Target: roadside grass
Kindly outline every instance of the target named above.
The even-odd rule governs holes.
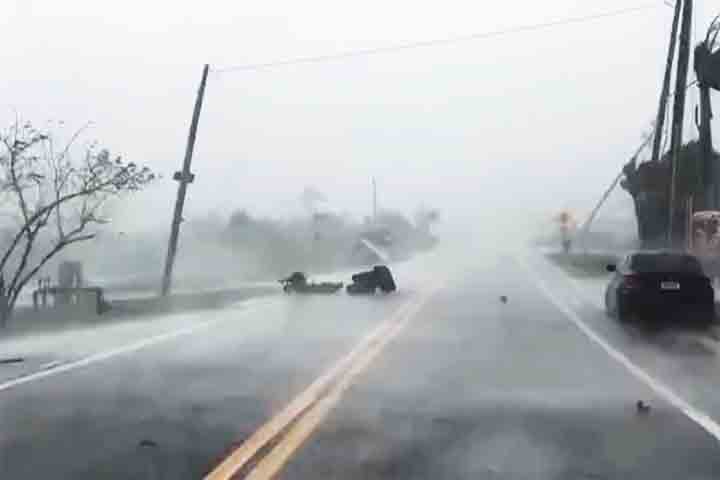
[[[174,313],[220,309],[237,302],[280,293],[280,288],[271,286],[246,286],[237,288],[199,292],[173,294],[167,297],[156,296],[109,301],[110,310],[98,315],[93,302],[34,310],[31,306],[22,306],[16,309],[6,326],[0,329],[0,339],[44,332],[59,331],[110,324],[123,321],[144,320]]]
[[[609,254],[587,253],[571,253],[567,254],[558,252],[556,253],[550,253],[546,254],[546,258],[551,261],[564,270],[569,274],[573,276],[587,278],[598,278],[607,276],[606,266],[609,264],[615,264],[619,260],[616,256]]]

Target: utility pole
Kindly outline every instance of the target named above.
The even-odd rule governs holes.
[[[689,63],[692,20],[693,0],[683,0],[682,26],[679,41],[678,66],[677,74],[672,127],[671,148],[672,155],[671,160],[671,176],[669,197],[668,246],[673,248],[674,242],[674,224],[676,196],[676,185],[679,156],[682,147],[684,114],[687,88],[686,89]]]
[[[199,119],[203,102],[207,78],[209,70],[209,65],[205,64],[203,70],[200,85],[198,90],[188,137],[182,170],[174,173],[173,179],[179,182],[177,195],[172,222],[165,266],[162,282],[161,292],[162,296],[167,296],[170,290],[173,270],[177,249],[180,225],[183,220],[182,216],[187,188],[189,184],[193,182],[195,176],[190,171]]]
[[[705,199],[705,209],[716,210],[720,205],[720,201],[717,182],[716,167],[714,157],[711,122],[712,116],[712,111],[710,95],[710,88],[706,85],[700,84],[700,130],[699,134],[703,160],[703,168]]]
[[[625,175],[625,173],[622,168],[613,181],[603,194],[602,196],[593,209],[580,230],[580,237],[582,241],[583,250],[585,245],[585,239],[595,218],[599,212],[602,206]],[[653,134],[648,134],[634,153],[631,158],[631,162],[635,163],[640,154],[648,145],[653,138]]]
[[[705,41],[695,47],[694,59],[695,63],[694,67],[698,81],[698,86],[700,99],[699,120],[698,124],[700,145],[702,160],[702,180],[701,185],[704,192],[704,209],[709,210],[716,210],[720,205],[720,185],[718,185],[717,166],[714,157],[711,123],[713,115],[710,94],[710,90],[713,86],[713,80],[716,84],[716,88],[720,86],[720,76],[716,79],[712,79],[712,50],[715,42],[708,36]],[[717,72],[720,73],[720,67]]]
[[[653,162],[659,161],[666,111],[672,73],[672,69],[677,41],[677,33],[682,5],[682,1],[678,0],[676,2],[669,47],[663,84],[659,102],[659,106],[656,121],[651,160]]]

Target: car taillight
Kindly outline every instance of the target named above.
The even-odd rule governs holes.
[[[624,288],[631,289],[638,288],[642,287],[641,279],[637,276],[633,275],[624,275],[622,285]]]

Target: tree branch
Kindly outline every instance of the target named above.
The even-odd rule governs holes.
[[[39,231],[46,225],[51,212],[48,212],[43,219],[35,224],[35,228],[28,231],[25,247],[20,263],[16,270],[12,280],[6,289],[9,291],[15,291],[18,279],[21,277],[25,269]]]
[[[31,216],[16,235],[0,261],[0,271],[2,271],[13,252],[23,235],[26,235],[31,229],[32,225],[36,223],[46,213],[51,212],[57,207],[79,197],[91,195],[113,184],[113,180],[111,179],[90,189],[83,189],[66,195],[41,208]]]
[[[66,195],[59,200],[57,200],[46,206],[41,208],[24,223],[13,239],[13,240],[0,261],[0,271],[4,270],[6,263],[14,251],[22,237],[32,230],[33,225],[45,214],[51,211],[56,207],[68,201],[86,194],[85,192],[74,192],[76,193]]]
[[[17,178],[16,166],[19,152],[16,147],[18,140],[15,138],[13,145],[9,145],[7,139],[3,140],[9,151],[9,166],[11,186],[10,186],[17,196],[22,214],[26,223],[28,219],[28,211],[26,202]]]
[[[89,240],[95,237],[95,234],[88,234],[69,239],[60,241],[48,252],[32,270],[19,281],[17,288],[13,291],[9,308],[12,310],[17,300],[17,298],[22,290],[32,278],[35,275],[41,270],[44,265],[63,249],[71,244]]]
[[[35,229],[28,234],[28,241],[20,264],[16,271],[12,281],[8,287],[8,291],[19,292],[29,279],[38,269],[33,269],[24,282],[17,283],[24,272],[35,239],[39,230],[46,225],[52,211],[49,211],[43,220],[37,223]],[[80,224],[65,237],[60,239],[56,245],[59,251],[65,246],[78,240],[75,239],[84,237],[79,237],[71,238],[75,235],[81,233],[89,222],[86,218],[82,218]]]
[[[94,144],[85,147],[83,158],[72,159],[72,146],[90,124],[84,126],[73,134],[69,141],[58,151],[52,136],[34,128],[28,123],[22,125],[18,119],[11,127],[0,134],[0,197],[7,200],[5,209],[13,209],[13,219],[18,221],[17,230],[4,235],[6,248],[0,259],[0,271],[10,277],[8,292],[12,310],[22,289],[52,258],[69,245],[95,238],[95,233],[84,233],[89,224],[103,224],[102,207],[112,197],[139,190],[156,177],[147,167],[141,168],[133,163],[126,163],[119,157],[112,157],[107,149],[98,150]],[[57,233],[48,232],[47,228],[54,221]],[[36,253],[39,246],[43,247],[41,252]]]

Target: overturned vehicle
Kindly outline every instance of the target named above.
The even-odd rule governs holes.
[[[294,272],[293,274],[286,278],[279,281],[283,287],[283,292],[288,293],[315,294],[332,294],[343,288],[343,282],[334,282],[312,283],[308,282],[306,275],[301,272]]]
[[[353,283],[346,287],[347,293],[352,295],[365,294],[373,294],[378,290],[385,294],[394,292],[397,288],[393,277],[388,267],[380,264],[369,271],[359,273],[351,276]]]
[[[387,266],[379,265],[370,270],[352,275],[352,283],[346,287],[347,293],[351,295],[370,295],[375,294],[378,290],[386,294],[394,292],[397,288],[392,274]],[[283,287],[284,293],[315,294],[333,294],[343,288],[343,283],[339,282],[333,282],[313,283],[309,282],[306,275],[302,272],[295,272],[289,276],[279,281]]]

